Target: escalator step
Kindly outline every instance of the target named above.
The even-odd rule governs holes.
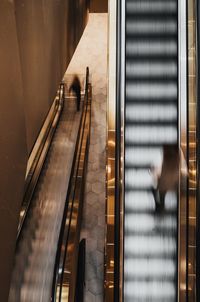
[[[138,60],[137,61],[129,62],[126,67],[126,76],[127,78],[136,79],[161,79],[176,79],[177,75],[177,65],[175,61],[171,60],[167,62],[159,61],[155,62],[140,60],[142,61]]]
[[[157,83],[146,83],[138,82],[130,83],[128,82],[126,86],[126,96],[132,100],[146,100],[144,99],[152,100],[161,99],[164,101],[170,99],[176,99],[177,97],[177,86],[175,82],[167,83],[163,84]]]
[[[177,22],[173,19],[170,20],[168,17],[167,20],[157,19],[145,19],[135,20],[129,19],[131,20],[127,20],[126,27],[126,34],[131,36],[135,36],[139,35],[142,39],[144,35],[151,37],[149,36],[162,35],[170,35],[176,35],[177,29]]]
[[[146,55],[149,57],[162,56],[166,55],[170,57],[171,56],[176,56],[177,52],[177,44],[175,39],[168,39],[167,41],[160,39],[158,40],[160,41],[154,41],[151,39],[142,40],[138,39],[139,40],[128,40],[126,44],[126,54],[132,56],[137,55],[138,59],[140,56],[144,56]]]
[[[149,122],[164,122],[164,123],[168,122],[168,123],[177,121],[177,109],[175,105],[167,104],[144,104],[136,103],[130,104],[132,103],[127,103],[126,106],[126,120],[128,123],[135,122],[144,122],[142,123]]]
[[[168,256],[169,257],[172,255],[176,256],[176,245],[177,243],[175,238],[169,235],[167,236],[159,237],[159,236],[154,234],[153,233],[151,237],[143,235],[142,235],[137,235],[131,236],[127,236],[125,242],[125,255],[126,259],[130,257],[133,258],[137,258],[139,254],[140,255],[144,257],[153,257],[153,258],[158,256],[160,257],[164,257]]]
[[[126,142],[129,143],[135,143],[142,144],[144,143],[149,144],[147,143],[152,144],[154,143],[163,145],[164,144],[176,144],[177,138],[177,131],[176,127],[170,125],[168,126],[157,127],[155,126],[132,126],[128,125],[126,128]]]
[[[150,0],[152,1],[144,0],[134,0],[136,1],[127,0],[126,3],[127,14],[131,14],[132,17],[134,13],[137,14],[143,14],[145,13],[149,15],[152,14],[156,14],[167,13],[171,14],[172,13],[176,13],[177,9],[177,6],[176,1],[171,0],[173,1],[167,0],[169,1],[155,0]]]
[[[150,281],[146,280],[142,282],[140,281],[127,281],[125,284],[125,290],[130,293],[129,294],[126,298],[126,302],[133,301],[143,301],[141,302],[147,301],[151,301],[158,302],[163,301],[168,302],[173,301],[176,297],[176,288],[173,282],[165,281]],[[149,299],[145,298],[149,296],[152,297],[152,300],[147,300]],[[129,299],[130,296],[130,301]]]

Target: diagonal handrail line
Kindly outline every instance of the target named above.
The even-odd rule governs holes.
[[[38,149],[35,152],[34,157],[31,161],[30,167],[28,169],[25,181],[24,195],[22,204],[21,208],[17,234],[16,245],[17,246],[20,240],[21,235],[24,224],[25,223],[30,206],[32,197],[39,178],[42,167],[48,151],[60,117],[63,107],[64,99],[65,95],[64,90],[64,84],[62,83],[52,106],[54,111],[51,113],[52,107],[50,110],[46,120],[48,119],[49,114],[50,116],[50,120],[46,126],[46,121],[45,122],[41,130],[41,133],[44,132],[44,134],[41,139]],[[34,149],[30,156],[34,153]]]
[[[76,195],[78,195],[78,203],[81,198],[81,194],[83,190],[84,183],[83,182],[86,165],[87,152],[89,140],[90,119],[91,111],[90,113],[89,86],[90,88],[89,79],[89,70],[87,67],[86,74],[85,90],[84,103],[84,108],[82,113],[81,120],[79,128],[72,167],[71,172],[69,185],[66,200],[64,212],[61,226],[56,257],[55,263],[53,280],[52,285],[52,301],[61,301],[62,295],[62,287],[65,277],[65,273],[66,259],[68,259],[67,253],[69,248],[69,244],[70,236],[74,236],[76,241],[76,234],[73,234],[73,215],[78,211],[76,203],[77,201]],[[82,165],[81,159],[84,147],[85,149],[84,159]],[[84,139],[87,144],[84,145]],[[75,224],[78,224],[78,218]]]

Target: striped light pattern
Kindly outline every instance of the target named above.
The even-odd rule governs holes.
[[[177,86],[177,0],[126,0],[126,89],[125,112],[125,208],[124,231],[124,302],[176,302],[177,261],[177,199],[176,192],[167,192],[165,199],[165,208],[162,215],[155,214],[155,203],[152,188],[155,184],[155,178],[154,171],[161,170],[163,159],[163,144],[177,144]]]
[[[126,107],[127,111],[126,118],[127,121],[131,121],[134,117],[134,121],[142,121],[142,119],[145,123],[147,121],[164,122],[166,121],[171,122],[176,122],[177,118],[177,110],[176,106],[172,104],[173,105],[164,106],[155,104],[153,107],[153,105],[137,104],[127,104]]]
[[[126,51],[127,55],[131,55],[135,56],[136,55],[139,57],[145,55],[151,56],[152,57],[165,54],[168,54],[172,56],[174,55],[175,56],[177,52],[177,45],[175,41],[171,39],[169,41],[161,40],[159,42],[155,40],[156,41],[145,40],[145,38],[142,42],[140,39],[136,40],[136,44],[132,41],[127,41],[126,47]]]
[[[133,21],[128,20],[127,23],[127,34],[146,34],[150,35],[161,34],[175,34],[176,32],[176,22],[175,20],[171,20],[163,21],[162,20],[154,21],[155,20],[150,21],[141,19],[140,21]]]
[[[127,1],[127,11],[130,13],[136,13],[141,15],[146,14],[153,15],[153,16],[157,13],[159,14],[165,12],[171,14],[169,13],[173,13],[177,10],[176,3],[176,2],[172,0],[164,1],[166,0],[160,1],[148,1],[150,0],[139,1],[135,0],[137,1]]]
[[[127,66],[126,71],[126,76],[129,77],[134,77],[135,79],[139,79],[151,76],[152,78],[157,77],[176,77],[177,75],[177,66],[174,61],[163,62],[158,60],[158,62],[151,62],[142,60],[137,62],[131,63]]]

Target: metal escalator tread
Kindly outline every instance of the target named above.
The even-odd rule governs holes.
[[[57,245],[59,234],[60,226],[62,219],[68,185],[73,157],[80,119],[80,113],[76,113],[75,102],[71,100],[67,100],[62,113],[46,159],[32,200],[26,223],[22,231],[22,236],[19,243],[18,249],[16,253],[9,298],[9,302],[20,302],[51,301],[51,291]]]
[[[176,192],[167,192],[165,199],[165,209],[161,216],[155,214],[155,201],[151,191],[152,181],[151,167],[161,164],[162,160],[162,148],[164,144],[176,144],[178,135],[177,130],[177,106],[178,90],[177,51],[178,47],[177,28],[177,0],[126,0],[126,75],[125,132],[125,188],[124,253],[124,302],[130,302],[175,302],[177,298],[176,282],[177,278],[177,199]]]
[[[150,0],[146,0],[140,1],[142,0],[137,0],[131,1],[133,0],[127,0],[127,14],[129,14],[131,15],[135,13],[136,14],[145,14],[149,15],[154,14],[159,14],[159,15],[163,13],[172,14],[176,14],[177,9],[176,5],[176,1],[172,0],[164,1],[166,0],[154,0],[148,1]]]

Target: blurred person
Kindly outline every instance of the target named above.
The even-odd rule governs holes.
[[[77,75],[74,75],[74,77],[69,89],[69,93],[70,92],[72,91],[76,96],[77,106],[77,111],[80,111],[80,107],[81,95],[81,86],[79,78]]]
[[[152,192],[154,197],[156,208],[156,212],[161,212],[164,210],[165,202],[165,198],[167,191],[175,191],[178,189],[179,173],[179,169],[180,157],[179,150],[177,145],[164,145],[163,148],[163,158],[161,168],[160,170],[154,168],[151,172],[153,175],[155,182],[155,186],[152,187]]]

